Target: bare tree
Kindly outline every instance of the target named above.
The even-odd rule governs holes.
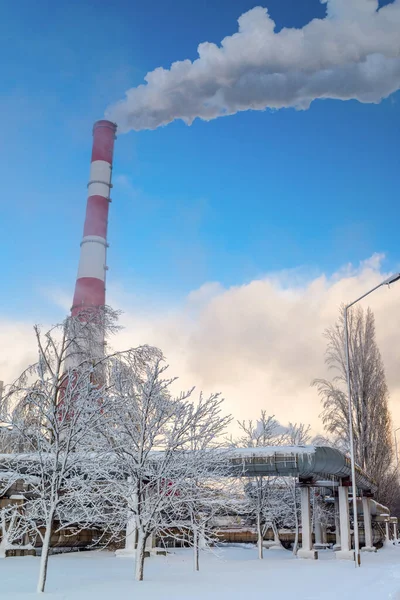
[[[351,309],[348,314],[351,394],[352,394],[354,441],[355,454],[357,463],[371,475],[376,481],[380,485],[386,477],[393,459],[393,451],[391,429],[391,417],[388,405],[389,396],[383,363],[376,341],[374,316],[369,308],[365,311],[359,307]],[[317,379],[312,383],[317,387],[323,406],[322,418],[326,431],[336,439],[336,444],[340,444],[348,450],[349,444],[348,433],[349,429],[346,378],[345,340],[344,329],[344,310],[342,306],[338,321],[335,326],[326,330],[324,335],[327,340],[326,363],[334,374],[332,380]]]
[[[201,428],[201,423],[194,423],[190,445],[190,450],[185,457],[188,462],[188,475],[182,483],[179,495],[179,502],[175,503],[172,514],[181,513],[189,522],[191,531],[194,563],[194,568],[197,572],[200,567],[199,558],[201,549],[206,549],[215,541],[214,528],[214,521],[216,517],[225,514],[229,511],[232,483],[229,456],[229,448],[222,447],[222,439],[219,435],[214,438],[211,427],[207,435],[203,435]],[[227,426],[230,419],[221,417]]]
[[[255,422],[252,420],[245,421],[247,420],[238,421],[238,424],[241,430],[241,434],[234,443],[235,446],[240,447],[239,446],[251,448],[252,447],[263,447],[271,445],[279,445],[282,439],[282,435],[285,433],[286,429],[282,427],[276,419],[274,415],[268,416],[266,411],[262,410],[259,419]]]
[[[111,465],[112,473],[112,484],[109,491],[113,504],[115,515],[119,515],[119,527],[124,528],[129,514],[131,535],[137,537],[135,576],[136,580],[143,580],[146,541],[149,537],[161,532],[170,521],[169,515],[179,512],[176,507],[182,503],[181,493],[188,480],[194,476],[195,463],[192,452],[197,436],[203,440],[203,448],[210,447],[224,432],[230,418],[222,416],[221,411],[223,399],[216,393],[207,398],[201,395],[197,401],[192,400],[192,389],[175,397],[171,394],[170,387],[175,379],[163,379],[166,369],[161,356],[156,354],[148,360],[144,368],[139,369],[128,360],[116,360],[113,367],[114,373],[113,395],[114,409],[109,416],[108,425],[99,432],[105,439],[113,458]]]
[[[310,425],[294,423],[289,422],[289,423],[283,436],[283,442],[285,445],[296,446],[301,446],[306,445],[310,443],[311,436],[310,432],[311,428]]]
[[[247,509],[256,521],[257,536],[258,558],[263,559],[263,543],[265,534],[270,527],[273,531],[275,543],[280,545],[279,534],[279,525],[284,523],[296,526],[296,536],[293,552],[297,552],[299,533],[299,512],[300,508],[299,495],[294,477],[257,476],[245,483],[244,490],[248,501]],[[282,426],[273,416],[268,416],[264,409],[256,423],[252,420],[237,422],[243,434],[235,441],[233,445],[251,448],[286,445],[290,446],[305,445],[310,441],[310,427],[303,424],[291,423],[286,427]]]
[[[35,327],[38,356],[38,361],[30,367],[7,389],[0,406],[0,419],[9,424],[13,434],[14,452],[2,456],[2,470],[8,472],[11,479],[23,482],[25,500],[23,510],[19,519],[20,531],[34,539],[40,537],[42,544],[41,560],[37,592],[43,592],[45,588],[52,532],[85,519],[76,510],[76,491],[85,487],[84,483],[78,484],[84,465],[96,465],[93,450],[94,440],[88,439],[89,434],[99,428],[104,416],[109,410],[109,400],[107,374],[107,359],[98,344],[98,327],[112,332],[114,316],[106,311],[88,312],[85,318],[69,318],[45,334]],[[148,353],[147,347],[130,353],[132,361]]]
[[[3,498],[3,505],[0,510],[0,532],[1,536],[0,547],[0,558],[5,558],[8,550],[30,550],[34,548],[30,540],[31,527],[29,523],[24,517],[23,508],[20,501],[24,498],[20,495],[18,504],[14,495],[6,505]]]
[[[258,558],[263,560],[263,542],[265,534],[268,528],[275,526],[273,515],[273,504],[272,500],[273,494],[273,487],[276,477],[262,476],[255,476],[249,481],[245,482],[244,489],[248,503],[247,509],[256,521],[257,537]],[[251,448],[263,447],[277,445],[281,444],[285,430],[273,416],[268,416],[265,410],[261,411],[260,419],[255,422],[252,420],[237,422],[243,434],[235,441],[235,446]]]
[[[296,485],[296,477],[287,477],[283,479],[283,481],[286,488],[286,494],[283,495],[282,504],[287,506],[288,508],[286,515],[286,523],[291,524],[292,520],[295,528],[295,539],[293,547],[293,554],[296,555],[298,550],[299,541],[300,519],[300,513],[301,509],[300,504],[300,493]],[[284,443],[291,446],[306,445],[310,443],[310,426],[301,423],[299,424],[290,422],[284,435]]]

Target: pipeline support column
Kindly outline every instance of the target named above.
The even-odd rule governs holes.
[[[351,549],[350,521],[348,491],[348,487],[341,484],[338,488],[339,509],[340,521],[340,528],[341,550],[335,551],[336,558],[341,559],[354,560],[354,553]]]
[[[314,547],[317,551],[322,548],[323,541],[322,536],[323,536],[322,527],[319,508],[317,500],[314,495],[314,516],[313,514],[314,522]]]
[[[370,501],[368,497],[363,496],[362,500],[363,512],[364,525],[365,539],[365,546],[361,550],[363,551],[376,552],[376,548],[373,545],[372,527],[371,516],[371,512]]]
[[[334,550],[337,551],[341,550],[340,526],[339,506],[339,502],[337,493],[336,491],[334,500],[335,514],[335,533],[336,541],[334,546],[333,547]]]
[[[390,543],[390,535],[389,520],[386,520],[385,525],[385,541],[386,543]]]
[[[306,485],[300,488],[301,500],[301,515],[302,537],[302,546],[297,553],[297,557],[299,558],[318,559],[318,552],[312,549],[312,528],[311,517],[310,494],[310,488]]]

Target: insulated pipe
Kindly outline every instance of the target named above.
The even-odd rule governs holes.
[[[230,450],[230,461],[235,471],[249,477],[261,475],[296,476],[306,479],[320,480],[327,477],[333,477],[337,479],[343,479],[351,477],[351,463],[349,458],[338,450],[330,447],[318,446],[279,446],[275,447],[235,449]],[[376,484],[360,467],[356,466],[356,483],[358,488],[375,492]]]
[[[390,509],[379,503],[373,499],[369,497],[369,511],[372,517],[386,517],[390,516]],[[357,514],[362,516],[364,507],[363,498],[357,498]],[[324,503],[330,504],[335,501],[335,507],[336,505],[336,497],[334,501],[332,498],[326,498]],[[353,506],[350,506],[350,513]]]
[[[369,500],[369,511],[372,516],[385,516],[390,515],[390,509],[379,503],[371,498]],[[357,499],[357,514],[363,514],[363,511],[365,504],[362,499]]]
[[[88,186],[88,196],[86,214],[77,279],[71,312],[72,316],[77,316],[80,311],[105,306],[105,285],[107,238],[108,212],[109,208],[113,157],[114,143],[116,136],[116,124],[106,120],[98,120],[93,127],[93,140],[90,175]]]

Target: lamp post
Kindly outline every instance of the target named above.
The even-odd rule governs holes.
[[[354,537],[355,555],[355,567],[360,566],[361,562],[360,556],[359,539],[357,512],[357,495],[355,462],[354,449],[353,423],[352,410],[351,385],[349,346],[348,319],[348,310],[361,300],[379,288],[385,285],[389,285],[400,280],[400,272],[388,278],[367,292],[351,303],[345,306],[344,312],[345,328],[346,375],[347,377],[348,399],[348,408],[349,430],[350,445],[351,465],[351,473],[353,496]]]

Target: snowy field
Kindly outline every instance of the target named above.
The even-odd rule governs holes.
[[[146,559],[145,570],[145,582],[133,582],[133,560],[126,558],[116,558],[112,552],[87,552],[52,556],[50,559],[46,597],[53,600],[117,600],[131,598],[136,600],[185,599],[201,600],[216,599],[243,600],[256,593],[255,597],[304,600],[325,599],[400,600],[400,547],[385,548],[376,554],[362,555],[363,566],[356,570],[353,563],[345,561],[336,561],[330,551],[320,552],[321,559],[315,562],[295,559],[286,550],[267,550],[263,561],[258,561],[255,547],[228,547],[219,551],[219,557],[207,554],[201,554],[201,572],[195,573],[192,567],[192,554],[190,550],[175,550],[173,554]],[[37,597],[35,591],[39,560],[31,557],[5,559],[0,561],[0,597],[5,600],[27,600]]]

